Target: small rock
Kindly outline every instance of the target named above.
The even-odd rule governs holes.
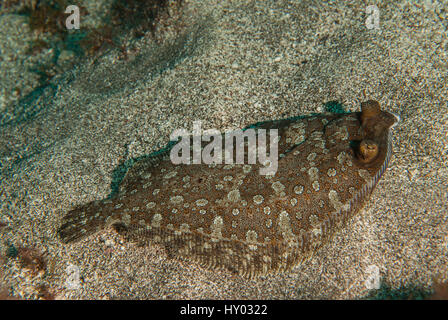
[[[69,50],[63,50],[60,54],[57,61],[58,66],[63,67],[68,67],[74,63],[75,58],[75,54],[73,51]]]

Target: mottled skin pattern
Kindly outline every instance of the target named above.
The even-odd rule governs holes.
[[[163,244],[172,257],[189,259],[209,268],[224,268],[250,278],[271,272],[287,270],[308,258],[338,230],[356,212],[360,209],[385,170],[391,155],[390,129],[398,119],[389,112],[381,111],[378,102],[368,101],[362,104],[362,112],[345,114],[327,114],[292,120],[272,121],[260,124],[257,128],[277,128],[280,139],[278,170],[274,176],[259,175],[259,165],[209,165],[205,164],[179,165],[172,164],[168,155],[138,162],[130,169],[121,186],[117,197],[109,200],[96,201],[74,209],[65,217],[59,232],[61,238],[65,243],[77,240],[111,225],[118,226],[131,239]]]

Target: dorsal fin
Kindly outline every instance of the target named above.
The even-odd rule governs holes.
[[[125,191],[129,185],[130,182],[141,176],[141,171],[148,171],[148,168],[155,166],[162,161],[168,159],[170,151],[176,142],[177,141],[170,141],[167,146],[159,150],[148,155],[133,159],[127,161],[123,166],[127,167],[128,169],[124,177],[120,183],[118,191],[121,193]]]

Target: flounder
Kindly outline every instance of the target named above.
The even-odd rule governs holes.
[[[209,268],[223,268],[246,277],[251,278],[273,272],[283,272],[311,257],[321,246],[330,240],[332,235],[346,224],[347,220],[360,210],[388,166],[392,152],[391,129],[398,121],[398,117],[389,112],[381,110],[378,102],[370,100],[361,104],[361,112],[338,114],[324,114],[298,118],[270,121],[252,126],[257,132],[261,129],[278,129],[278,167],[275,174],[261,175],[259,171],[261,164],[173,164],[168,152],[136,162],[126,175],[116,196],[112,198],[93,202],[75,208],[66,215],[58,232],[64,243],[76,241],[112,225],[133,240],[146,243],[157,243],[165,247],[170,256],[193,261]]]

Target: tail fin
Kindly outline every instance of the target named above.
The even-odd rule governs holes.
[[[111,200],[101,200],[99,201],[94,201],[82,206],[77,207],[69,212],[62,220],[62,224],[58,230],[58,233],[63,243],[66,243],[78,241],[86,237],[103,229],[110,224],[110,219],[107,219],[113,215],[113,204]]]

